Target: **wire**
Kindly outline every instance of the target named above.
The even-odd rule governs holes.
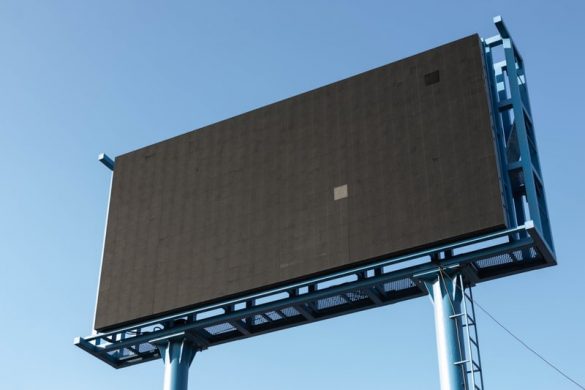
[[[476,301],[472,301],[476,305],[489,317],[499,326],[517,341],[523,346],[560,374],[568,380],[580,388],[585,390],[585,387],[569,376],[539,353],[528,345],[500,322],[491,314]]]
[[[468,296],[472,303],[475,305],[499,326],[523,346],[548,365],[560,374],[565,378],[574,384],[581,389],[585,390],[585,386],[584,386],[572,378],[560,369],[531,347],[529,345],[516,335],[499,321],[481,305],[475,300]],[[444,274],[444,270],[440,267],[439,270],[440,274]],[[463,294],[465,294],[460,285],[456,284],[457,288],[461,289]]]

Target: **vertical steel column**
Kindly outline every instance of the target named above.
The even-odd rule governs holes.
[[[197,351],[200,349],[194,340],[188,334],[182,333],[168,338],[155,340],[149,342],[156,346],[159,350],[165,365],[163,390],[188,390],[188,379],[189,369]]]
[[[436,336],[440,381],[440,386],[441,390],[466,390],[466,380],[465,365],[463,364],[465,353],[463,347],[463,334],[461,324],[461,305],[463,296],[462,292],[457,287],[457,277],[449,278],[443,277],[442,273],[437,273],[433,279],[426,282],[425,283],[430,295],[434,308]]]

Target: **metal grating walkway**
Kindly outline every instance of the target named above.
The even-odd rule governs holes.
[[[160,358],[158,349],[150,341],[182,332],[187,332],[197,340],[198,347],[202,350],[212,346],[358,311],[390,304],[428,294],[424,285],[416,276],[439,268],[460,269],[464,275],[466,285],[472,285],[490,279],[555,264],[554,257],[530,222],[523,226],[399,257],[391,258],[360,267],[235,300],[194,310],[110,332],[75,339],[76,345],[114,367],[120,368]]]

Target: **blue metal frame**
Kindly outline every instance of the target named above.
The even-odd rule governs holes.
[[[250,295],[243,295],[238,298],[102,333],[76,339],[74,344],[117,369],[160,358],[159,341],[171,338],[179,332],[188,333],[196,351],[216,345],[375,307],[386,305],[428,294],[424,281],[418,276],[442,268],[449,268],[461,273],[467,286],[492,279],[556,264],[538,156],[526,86],[526,79],[523,62],[500,17],[493,19],[499,32],[497,36],[483,40],[484,55],[487,79],[492,101],[493,127],[502,180],[502,195],[507,209],[508,229],[404,255],[371,262],[365,265]],[[494,65],[494,50],[503,49],[505,60]],[[113,162],[107,167],[114,168]]]
[[[190,366],[198,350],[198,342],[197,338],[186,332],[181,332],[172,336],[168,336],[158,340],[152,340],[150,343],[156,346],[159,350],[165,365],[164,385],[163,390],[188,390],[188,378]]]
[[[485,63],[491,89],[492,111],[501,165],[503,186],[506,187],[505,193],[510,221],[512,224],[529,219],[533,221],[535,226],[551,252],[555,252],[546,202],[544,187],[540,165],[528,92],[524,62],[501,17],[497,16],[493,21],[500,34],[483,40]],[[497,50],[503,50],[503,58],[501,62],[494,63],[494,55]]]
[[[474,305],[471,286],[466,282],[460,268],[456,267],[450,269],[440,268],[429,273],[417,276],[424,281],[434,307],[438,362],[439,362],[440,390],[484,390],[483,372],[481,364],[480,349]]]
[[[99,161],[105,166],[112,171],[114,171],[115,167],[115,161],[110,158],[109,156],[104,153],[100,153],[98,156],[98,161]]]
[[[445,277],[444,272],[440,270],[433,273],[431,278],[425,281],[425,284],[434,307],[436,336],[441,390],[464,390],[468,389],[477,390],[482,388],[468,385],[467,381],[468,377],[466,372],[469,365],[464,364],[466,355],[464,339],[464,332],[461,313],[464,293],[463,289],[459,288],[458,282],[462,277],[459,273],[453,278]]]
[[[364,266],[276,289],[196,309],[119,329],[74,340],[76,345],[117,369],[160,358],[160,352],[153,341],[171,337],[179,332],[189,332],[197,341],[198,349],[202,350],[216,345],[375,307],[386,305],[425,295],[427,291],[419,275],[447,267],[460,269],[468,284],[473,284],[505,274],[509,274],[551,265],[554,259],[543,244],[533,224],[529,222],[521,226],[471,239],[373,263]]]

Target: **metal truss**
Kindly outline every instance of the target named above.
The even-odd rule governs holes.
[[[529,221],[522,226],[403,256],[391,258],[360,267],[281,288],[202,308],[192,310],[105,333],[75,339],[75,345],[116,368],[121,368],[160,358],[160,353],[156,346],[156,341],[184,332],[196,341],[199,350],[220,344],[379,306],[386,305],[428,294],[424,284],[417,276],[442,268],[459,269],[462,273],[468,285],[497,277],[553,264],[554,260],[533,224]]]
[[[529,102],[523,61],[501,19],[497,17],[494,21],[500,35],[483,40],[485,65],[492,103],[493,125],[509,228],[501,231],[455,242],[408,254],[371,262],[361,266],[277,288],[190,310],[103,333],[75,339],[75,345],[116,368],[121,368],[161,358],[159,346],[162,340],[186,334],[198,351],[220,344],[367,309],[386,305],[428,294],[425,283],[417,276],[446,269],[461,273],[466,287],[488,280],[556,264]],[[494,56],[499,49],[503,49],[504,61],[494,63]]]
[[[509,226],[516,226],[526,220],[531,219],[551,252],[554,252],[554,248],[545,195],[543,178],[540,165],[533,120],[529,99],[524,61],[501,17],[497,16],[493,19],[499,34],[483,40],[485,65],[491,94],[493,123],[499,155],[502,178],[509,221]],[[499,55],[503,57],[499,62],[493,61]]]

